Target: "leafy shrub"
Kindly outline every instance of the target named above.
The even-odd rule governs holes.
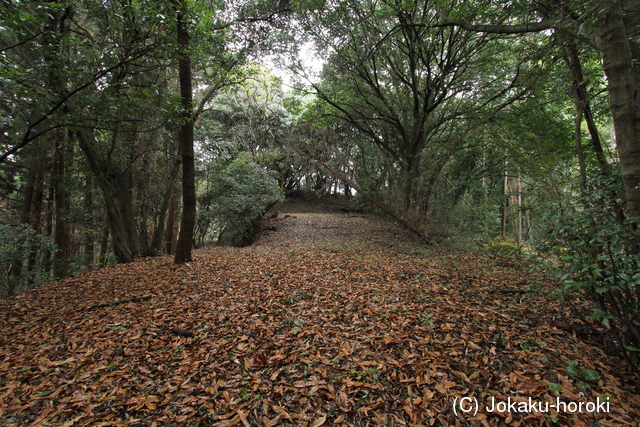
[[[424,227],[427,235],[431,238],[447,247],[459,250],[472,250],[485,249],[485,245],[491,241],[493,235],[500,225],[500,216],[497,204],[481,198],[475,199],[469,195],[462,198],[457,204],[450,200],[435,200],[431,204],[432,210],[426,219]]]
[[[39,284],[49,278],[45,264],[36,262],[36,254],[40,251],[54,252],[56,247],[49,238],[39,234],[32,228],[26,225],[13,226],[7,225],[0,225],[0,266],[1,270],[0,279],[0,297],[9,296],[23,289]]]
[[[518,246],[516,242],[512,239],[506,238],[496,238],[491,240],[486,244],[482,245],[482,249],[487,253],[501,257],[510,258],[519,258],[522,252],[522,248]]]
[[[250,244],[255,236],[262,215],[268,207],[275,203],[283,200],[283,196],[274,173],[263,168],[252,161],[248,153],[242,153],[225,168],[216,173],[211,182],[209,191],[200,196],[201,207],[206,206],[200,213],[200,220],[207,218],[219,231],[218,243],[226,245],[241,246]]]
[[[576,292],[585,294],[597,304],[597,309],[592,318],[599,319],[613,331],[621,351],[629,362],[637,366],[640,361],[640,257],[638,249],[638,237],[631,230],[629,221],[622,219],[621,211],[622,201],[616,198],[614,194],[623,194],[618,180],[610,180],[601,184],[600,189],[589,192],[585,202],[586,208],[576,206],[571,209],[547,218],[547,224],[553,224],[545,239],[536,249],[547,257],[549,269],[564,283],[564,292]]]

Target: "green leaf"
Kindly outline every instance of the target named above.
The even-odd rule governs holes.
[[[553,392],[558,392],[558,393],[563,391],[563,389],[559,384],[552,382],[549,385],[549,389]]]
[[[581,375],[584,380],[587,381],[597,381],[600,376],[600,374],[599,373],[588,369],[585,369],[581,371]]]
[[[576,377],[579,373],[578,369],[577,368],[578,362],[574,360],[575,361],[570,362],[568,366],[565,370],[565,373],[570,376],[572,377]]]

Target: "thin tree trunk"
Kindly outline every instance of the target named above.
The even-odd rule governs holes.
[[[508,171],[506,167],[506,162],[503,177],[503,200],[501,212],[501,237],[506,238],[508,231],[508,209],[509,205],[508,190]]]
[[[581,197],[584,204],[585,202],[587,179],[586,164],[584,152],[582,144],[581,124],[583,116],[583,104],[576,100],[576,104],[577,114],[575,120],[575,127],[574,134],[576,145],[576,152],[578,160],[579,170],[579,182]]]
[[[183,176],[182,177],[183,209],[180,227],[180,231],[174,260],[176,264],[192,261],[192,256],[191,252],[196,218],[195,165],[193,139],[194,141],[194,128],[192,82],[191,57],[189,52],[190,40],[186,16],[187,8],[185,0],[174,0],[177,14],[177,38],[180,54],[178,66],[182,109],[182,122],[178,137],[179,145],[181,149]]]
[[[177,204],[177,199],[176,201],[173,195],[170,204],[165,232],[164,239],[164,250],[167,255],[173,255],[175,247],[175,232]]]
[[[103,227],[102,235],[100,243],[100,250],[98,258],[98,263],[100,267],[105,267],[107,264],[107,256],[109,237],[109,226]]]
[[[592,145],[601,169],[606,172],[608,164],[604,152],[597,127],[592,113],[586,88],[581,63],[577,46],[574,42],[568,42],[569,52],[568,64],[572,74],[574,94],[579,111],[579,116],[585,119],[590,136]]]
[[[54,136],[55,152],[53,177],[53,181],[55,202],[55,236],[54,240],[57,246],[57,250],[54,255],[53,276],[59,278],[65,278],[68,274],[68,258],[70,255],[70,245],[71,241],[70,230],[70,226],[67,217],[69,210],[69,204],[67,192],[65,188],[66,158],[65,147],[66,149],[66,136],[64,131],[58,131],[51,134]]]
[[[37,172],[33,197],[32,202],[30,207],[31,211],[29,218],[31,226],[37,233],[41,233],[43,224],[43,215],[45,210],[44,205],[44,193],[46,184],[50,182],[51,165],[48,156],[48,149],[38,149],[38,145],[36,145],[37,155]],[[36,264],[38,256],[42,257],[42,253],[33,252],[28,256],[23,268],[30,268]]]
[[[91,176],[87,176],[85,184],[85,198],[84,203],[85,213],[85,227],[86,227],[84,235],[84,250],[85,266],[88,270],[92,270],[94,267],[94,262],[95,250],[93,234],[92,230],[94,225],[93,212],[93,189]]]
[[[517,246],[521,248],[522,242],[522,217],[521,213],[522,207],[522,190],[519,175],[518,173],[516,176],[510,177],[507,176],[508,189],[510,202],[510,210],[513,229],[513,235]]]
[[[47,194],[45,206],[45,235],[49,237],[53,237],[53,233],[54,215],[53,211],[54,189],[53,183],[51,182],[47,189]],[[42,255],[42,260],[46,263],[47,267],[47,272],[51,273],[51,251],[45,251]],[[53,177],[51,175],[50,181],[53,181]],[[53,170],[51,174],[53,176]]]
[[[162,240],[165,235],[165,226],[167,216],[167,212],[173,199],[174,189],[175,184],[174,182],[181,162],[178,159],[174,164],[169,177],[167,190],[164,196],[160,210],[159,216],[149,252],[151,255],[155,255],[160,252],[162,244]],[[171,227],[173,227],[173,221],[172,219]]]

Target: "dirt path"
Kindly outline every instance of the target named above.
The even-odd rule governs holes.
[[[256,242],[256,246],[266,246],[279,247],[298,246],[315,247],[324,245],[353,246],[370,245],[384,247],[392,247],[396,245],[418,245],[417,241],[412,234],[392,222],[374,216],[349,213],[304,213],[291,212],[265,222],[260,239]]]

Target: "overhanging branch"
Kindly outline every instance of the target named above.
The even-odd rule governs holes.
[[[563,27],[563,20],[559,17],[550,17],[538,22],[533,22],[511,25],[499,25],[477,24],[472,24],[468,22],[446,18],[445,22],[433,25],[431,27],[448,27],[457,26],[465,30],[473,32],[500,34],[520,34],[545,31],[551,29],[557,29]]]

